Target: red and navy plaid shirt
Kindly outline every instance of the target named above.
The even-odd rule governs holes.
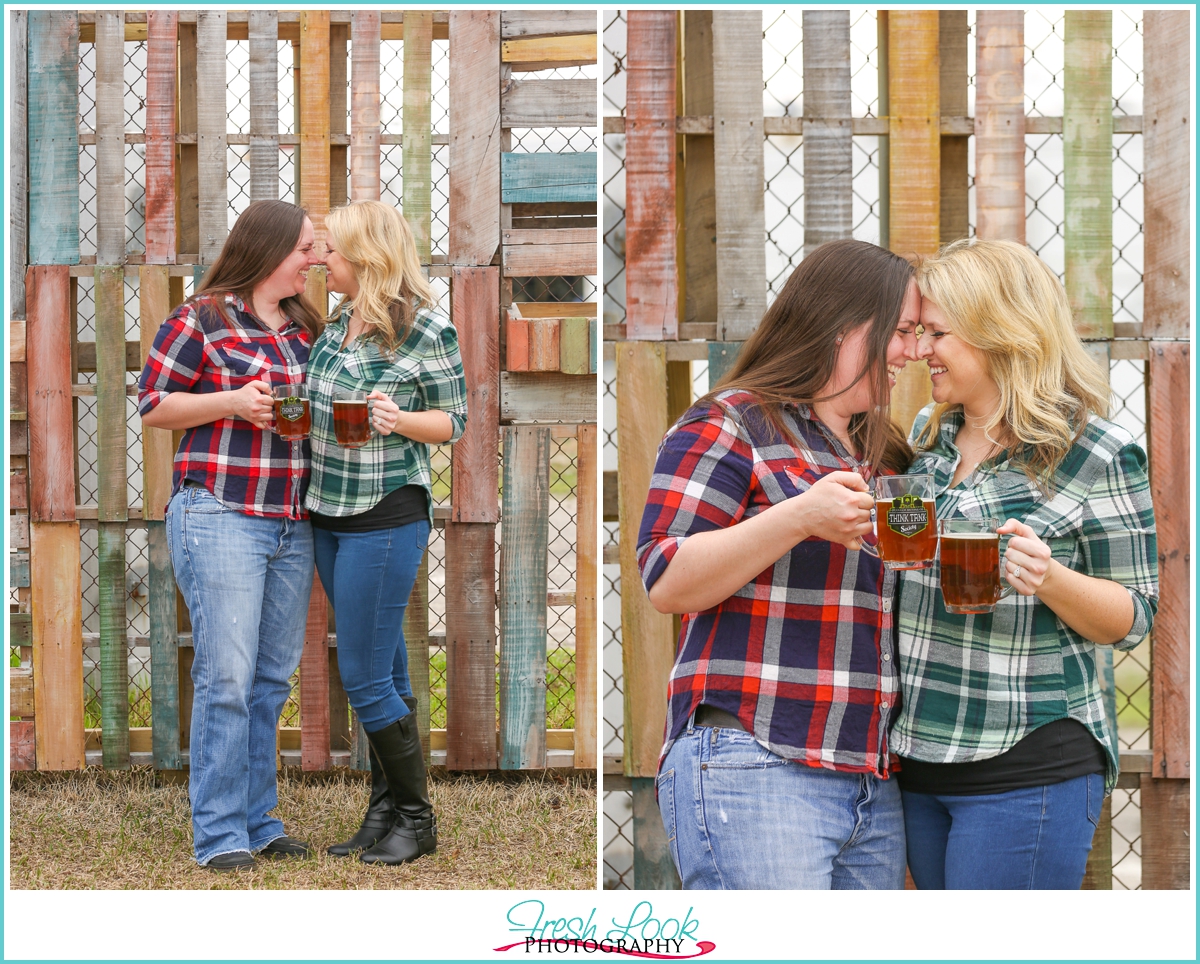
[[[898,707],[898,677],[894,647],[892,603],[897,578],[874,557],[813,537],[798,544],[731,597],[708,611],[685,614],[669,684],[664,757],[700,703],[733,713],[757,740],[779,756],[816,767],[889,776],[887,728]],[[804,491],[828,471],[853,470],[854,460],[805,406],[789,408],[784,415],[810,451],[807,458],[770,428],[747,392],[727,391],[717,396],[717,403],[694,406],[669,430],[660,447],[638,538],[638,563],[647,592],[661,576],[683,541],[691,534],[729,527]]]
[[[237,389],[258,379],[272,385],[302,383],[312,341],[307,330],[292,320],[276,332],[257,319],[235,295],[225,295],[225,317],[216,309],[213,295],[179,307],[160,327],[139,380],[139,412],[145,416],[172,392],[210,393]],[[207,487],[223,504],[254,516],[306,518],[303,506],[310,470],[309,441],[294,444],[239,417],[228,417],[186,430],[174,459],[172,496],[187,478]]]

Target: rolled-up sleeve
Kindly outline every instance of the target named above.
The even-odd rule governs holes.
[[[452,434],[448,442],[455,442],[461,437],[465,429],[468,416],[466,384],[456,329],[448,323],[438,335],[434,345],[422,360],[419,383],[419,391],[426,409],[446,411],[452,423]]]
[[[1155,521],[1146,468],[1146,455],[1138,445],[1131,444],[1123,447],[1092,486],[1083,505],[1084,512],[1080,545],[1086,571],[1089,575],[1119,583],[1129,591],[1134,607],[1134,621],[1129,633],[1114,645],[1119,650],[1133,649],[1151,630],[1158,603],[1158,563]]]
[[[144,416],[153,410],[169,393],[177,391],[192,391],[199,382],[205,359],[205,338],[197,323],[195,308],[186,305],[167,319],[157,333],[138,382],[139,387],[138,402],[139,414]]]
[[[691,412],[666,435],[659,450],[640,527],[637,548],[638,567],[647,592],[662,575],[685,538],[692,534],[729,527],[742,519],[748,506],[753,482],[753,453],[742,428],[724,409],[716,406],[695,416]]]

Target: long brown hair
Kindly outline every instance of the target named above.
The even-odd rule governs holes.
[[[874,244],[843,238],[819,246],[800,263],[764,315],[754,334],[746,341],[731,368],[703,400],[710,401],[718,390],[737,389],[756,395],[760,412],[779,435],[797,443],[781,415],[784,404],[823,402],[834,396],[820,394],[833,377],[841,340],[861,325],[869,325],[864,364],[855,381],[868,378],[873,398],[881,400],[872,410],[851,417],[850,434],[864,461],[896,470],[907,469],[912,453],[901,430],[888,417],[887,347],[896,331],[913,268],[907,260]]]
[[[296,247],[307,213],[306,209],[276,199],[252,202],[238,218],[228,235],[220,253],[203,278],[200,288],[188,300],[189,304],[202,296],[233,293],[249,306],[254,288],[271,275]],[[303,293],[282,299],[279,303],[280,311],[307,329],[314,340],[319,335],[322,325],[322,316]],[[224,307],[218,299],[217,308],[224,315]]]

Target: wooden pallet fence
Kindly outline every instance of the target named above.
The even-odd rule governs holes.
[[[580,499],[595,498],[596,304],[512,306],[513,313],[538,328],[536,364],[519,372],[532,380],[507,383],[501,364],[513,279],[596,274],[597,154],[513,154],[510,127],[595,124],[594,83],[524,77],[531,70],[596,62],[596,15],[590,11],[208,11],[17,11],[10,17],[11,116],[22,116],[10,166],[12,301],[10,568],[21,611],[10,613],[10,632],[26,663],[10,672],[12,766],[45,769],[82,767],[86,751],[109,768],[152,760],[158,770],[186,767],[192,697],[190,623],[173,581],[164,518],[178,433],[143,429],[141,502],[126,496],[127,372],[141,370],[160,323],[184,298],[186,278],[198,286],[224,244],[229,218],[228,147],[246,145],[250,200],[279,197],[280,151],[293,151],[297,201],[307,207],[320,243],[327,211],[350,198],[380,198],[380,157],[385,144],[403,146],[404,206],[429,273],[448,278],[470,392],[467,434],[453,448],[451,506],[436,510],[446,533],[447,729],[430,728],[429,561],[423,560],[406,614],[406,642],[424,750],[458,769],[562,765],[562,750],[577,749],[576,766],[595,767],[595,748],[544,725],[546,606],[575,603],[579,625],[576,663],[580,685],[596,688],[596,569],[580,558],[577,577],[594,583],[573,594],[497,589],[493,567],[502,497],[510,500],[512,579],[547,570],[548,470],[526,476],[526,441],[547,458],[551,438],[580,438]],[[317,579],[312,593],[301,672],[299,730],[281,734],[284,756],[313,771],[347,762],[366,767],[365,743],[351,730],[336,661],[335,617]],[[79,58],[82,44],[95,44],[97,132],[82,136],[96,156],[96,254],[79,261]],[[130,637],[124,609],[128,529],[145,526],[147,543],[148,633]],[[403,134],[382,131],[380,116],[381,43],[404,41]],[[432,146],[450,143],[450,255],[432,263]],[[229,40],[249,41],[249,133],[230,133],[224,84]],[[79,505],[77,397],[95,396],[98,494],[95,505]],[[128,145],[145,143],[145,249],[127,251],[125,217]],[[98,529],[99,631],[82,634],[80,525]],[[127,657],[132,645],[150,648],[152,727],[129,727]],[[127,43],[146,43],[145,132],[125,131]],[[451,136],[432,134],[433,43],[450,40]],[[84,734],[81,640],[101,650],[100,727]],[[278,133],[278,42],[292,43],[296,134]],[[495,712],[498,604],[510,628],[504,714]],[[79,342],[77,278],[93,281],[96,340]],[[124,340],[126,280],[137,285],[140,337]],[[498,462],[503,424],[513,440],[511,484],[501,489]],[[595,740],[595,692],[588,692],[576,707],[588,740]],[[310,271],[308,294],[324,304],[324,272]],[[595,553],[596,532],[583,532],[580,545]]]

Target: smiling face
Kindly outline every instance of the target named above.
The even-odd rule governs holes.
[[[256,287],[256,297],[259,291],[269,300],[279,301],[292,296],[304,293],[309,268],[321,262],[314,249],[314,230],[310,219],[306,217],[303,222],[299,238],[294,248],[267,278]]]
[[[918,345],[918,355],[927,361],[931,375],[933,400],[939,403],[961,405],[967,413],[983,415],[992,413],[999,403],[1000,393],[996,384],[987,372],[984,354],[957,336],[939,307],[928,299],[921,299],[921,324],[924,330]]]
[[[889,387],[895,387],[897,377],[908,361],[916,361],[918,357],[918,342],[916,331],[921,315],[921,297],[915,280],[909,281],[896,330],[888,346],[887,358]]]
[[[327,236],[325,264],[327,269],[327,288],[330,292],[345,295],[353,299],[358,293],[359,287],[356,274],[353,265],[337,250],[338,243],[331,233]]]

